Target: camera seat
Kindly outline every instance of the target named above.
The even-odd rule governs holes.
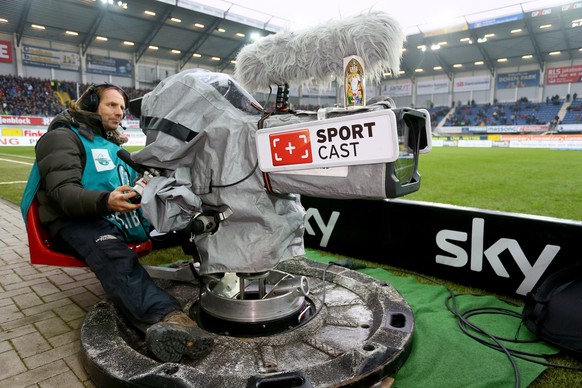
[[[26,222],[27,231],[31,264],[38,265],[68,266],[85,267],[86,263],[72,256],[56,251],[47,231],[41,223],[38,214],[38,200],[34,198],[27,213]],[[136,252],[139,257],[145,256],[152,251],[152,243],[150,239],[146,241],[137,243],[133,242],[128,244],[129,248]]]

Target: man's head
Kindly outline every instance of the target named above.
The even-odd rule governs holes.
[[[100,84],[98,85],[93,85],[77,100],[76,105],[79,110],[97,113],[101,117],[103,126],[106,131],[116,131],[125,115],[125,111],[128,105],[128,96],[122,89],[114,85],[108,84]]]

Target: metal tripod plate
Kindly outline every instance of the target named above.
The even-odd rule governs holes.
[[[330,267],[301,258],[281,262],[277,270],[307,277],[311,286],[309,296],[318,312],[308,322],[291,329],[267,336],[239,337],[215,334],[215,347],[209,355],[198,361],[183,359],[181,363],[160,363],[150,358],[142,342],[131,333],[108,304],[99,305],[89,312],[82,328],[81,337],[85,366],[94,382],[100,386],[142,386],[235,387],[284,386],[309,387],[370,387],[385,376],[398,370],[410,352],[414,325],[412,312],[408,304],[392,286],[361,273],[337,266]],[[184,287],[191,287],[191,296],[200,290],[191,285],[169,285],[168,290],[182,296],[189,293]],[[194,306],[198,301],[190,300],[188,306]],[[322,280],[325,271],[325,285]]]

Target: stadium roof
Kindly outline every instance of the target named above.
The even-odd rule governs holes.
[[[138,62],[145,57],[176,60],[181,70],[186,64],[213,67],[220,71],[234,69],[232,62],[243,45],[250,43],[250,36],[271,34],[281,30],[285,24],[284,19],[231,4],[227,9],[206,5],[228,3],[223,1],[217,2],[186,0],[0,0],[0,32],[13,34],[17,43],[21,43],[23,37],[34,38],[78,45],[83,54],[89,49],[132,53]],[[452,25],[435,30],[417,31],[407,36],[401,69],[405,72],[400,77],[409,78],[444,74],[451,78],[454,73],[487,69],[492,75],[496,69],[534,64],[543,69],[548,61],[582,61],[582,1],[526,11],[523,7],[517,12],[476,21],[465,18]]]

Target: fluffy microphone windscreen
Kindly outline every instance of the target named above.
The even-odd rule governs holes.
[[[285,83],[300,85],[330,85],[334,78],[343,85],[343,57],[358,55],[362,60],[366,70],[366,79],[370,82],[380,81],[384,72],[389,71],[393,74],[398,74],[405,35],[400,24],[384,12],[375,11],[344,19],[333,20],[323,25],[309,28],[296,32],[284,31],[264,37],[253,43],[243,47],[236,58],[235,79],[249,90],[266,89],[273,85],[281,85]]]

